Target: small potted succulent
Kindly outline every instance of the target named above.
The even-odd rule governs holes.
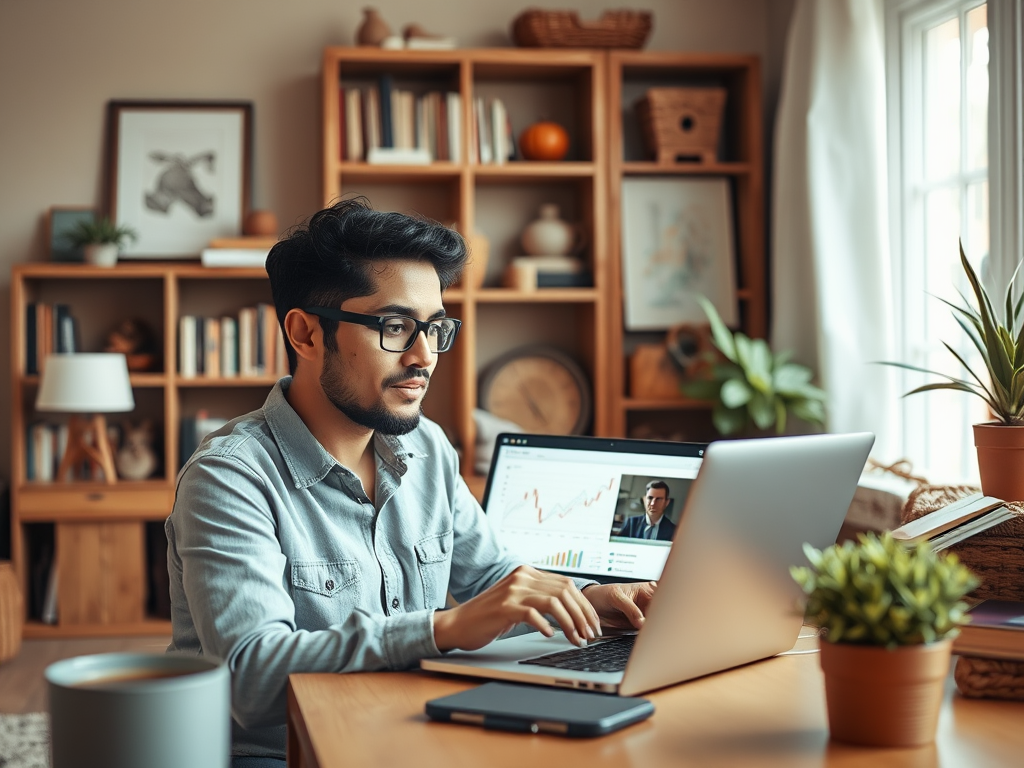
[[[970,376],[964,379],[902,363],[886,363],[897,367],[942,377],[945,381],[927,384],[912,390],[906,395],[944,389],[965,392],[984,399],[993,417],[993,421],[972,425],[977,450],[982,490],[986,495],[1008,501],[1024,500],[1024,311],[1024,296],[1013,300],[1013,277],[1008,283],[1002,306],[995,306],[967,259],[961,242],[960,249],[961,263],[969,281],[978,306],[960,307],[945,301],[954,311],[955,319],[980,354],[983,365],[976,371],[948,343],[942,342]]]
[[[120,248],[127,241],[134,241],[137,237],[135,230],[126,225],[117,226],[107,218],[101,218],[94,221],[81,221],[68,234],[70,241],[77,247],[83,248],[86,263],[98,266],[111,267],[116,265]]]
[[[811,565],[791,567],[791,574],[807,595],[806,620],[821,629],[821,664],[824,674],[831,737],[837,741],[874,746],[912,746],[933,742],[946,678],[950,667],[952,639],[959,633],[959,626],[967,622],[967,605],[962,598],[980,582],[952,553],[935,553],[927,542],[907,546],[887,532],[860,534],[857,542],[846,541],[820,551],[805,543],[804,550]]]
[[[705,374],[683,385],[684,393],[691,397],[715,402],[712,417],[715,428],[723,435],[764,432],[773,428],[778,435],[785,432],[789,413],[811,424],[823,424],[825,392],[811,383],[812,373],[807,367],[789,361],[789,353],[773,353],[764,339],[751,339],[741,332],[731,332],[720,317],[712,303],[703,297],[696,297],[710,322],[713,342],[725,360],[716,359],[703,369]]]

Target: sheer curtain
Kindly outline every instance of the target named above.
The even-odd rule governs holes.
[[[827,394],[829,432],[869,430],[877,434],[873,456],[883,461],[895,461],[898,392],[894,369],[873,363],[896,358],[891,293],[892,289],[887,219],[884,29],[881,0],[796,0],[788,36],[775,135],[772,225],[773,291],[772,348],[793,350],[795,360],[811,366]]]

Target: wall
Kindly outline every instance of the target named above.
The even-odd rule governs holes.
[[[100,205],[103,183],[104,111],[108,99],[245,99],[255,103],[254,206],[275,210],[283,228],[300,221],[320,207],[318,74],[324,46],[352,44],[363,4],[319,0],[185,0],[172,3],[141,0],[1,0],[0,5],[0,319],[0,477],[9,477],[10,458],[9,273],[13,263],[45,260],[44,214],[51,205]],[[512,45],[507,33],[511,20],[526,6],[579,9],[582,19],[595,19],[604,8],[631,6],[653,10],[656,26],[646,49],[757,53],[765,58],[765,83],[777,82],[778,46],[768,39],[786,24],[768,18],[776,9],[787,14],[792,0],[673,0],[531,0],[511,5],[503,0],[376,0],[375,5],[396,32],[412,20],[454,37],[465,47]]]

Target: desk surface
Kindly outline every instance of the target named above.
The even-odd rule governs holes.
[[[1024,753],[1024,703],[966,699],[957,695],[950,675],[935,744],[915,749],[865,749],[829,742],[820,658],[813,654],[779,657],[647,694],[657,708],[651,719],[602,738],[584,739],[487,731],[473,726],[430,722],[424,713],[424,701],[468,688],[479,681],[422,673],[297,674],[290,677],[288,766],[307,768],[332,768],[336,766],[414,766],[418,768],[477,768],[482,765],[533,768],[541,766],[633,766],[640,768],[667,766],[828,766],[851,767],[1001,766],[1019,765]]]

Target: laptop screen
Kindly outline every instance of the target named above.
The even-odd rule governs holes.
[[[504,544],[531,566],[575,576],[584,576],[602,580],[647,580],[660,578],[688,491],[700,466],[706,444],[606,438],[505,434],[497,436],[483,506]]]

